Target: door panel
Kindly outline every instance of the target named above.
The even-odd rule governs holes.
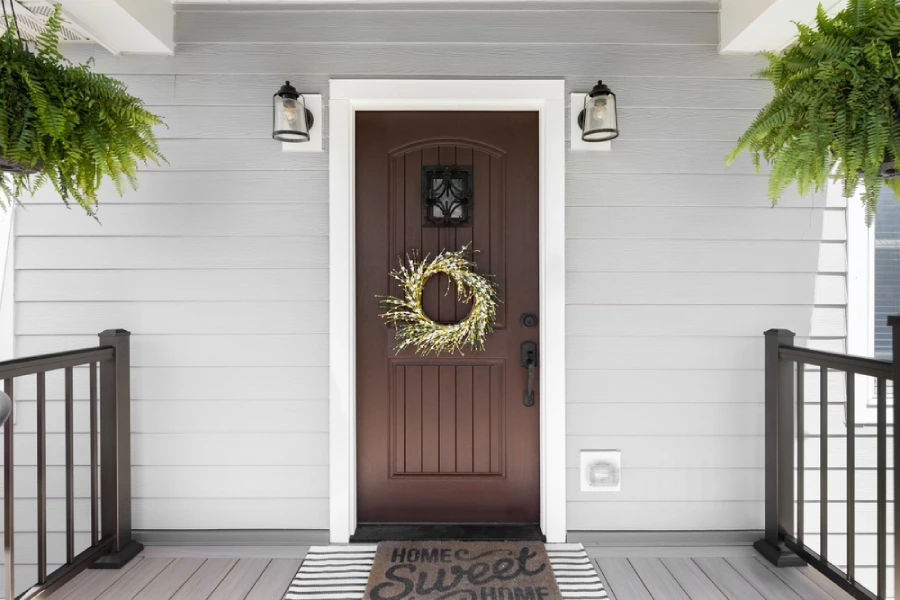
[[[527,340],[539,343],[537,329],[519,325],[520,313],[538,313],[538,122],[537,113],[419,112],[358,112],[357,116],[356,187],[358,521],[368,522],[537,522],[539,518],[539,397],[531,408],[521,402],[527,373],[520,363],[520,344]],[[381,320],[377,295],[402,293],[390,274],[400,259],[417,251],[422,257],[469,244],[479,272],[493,276],[500,286],[497,323],[482,352],[420,357],[412,350],[395,353],[394,330]],[[470,167],[474,190],[469,221],[461,225],[435,226],[423,218],[423,167],[439,166]],[[422,307],[436,321],[450,323],[464,319],[470,307],[457,301],[455,292],[444,275],[427,282]]]
[[[504,407],[500,384],[504,377],[503,361],[472,363],[449,361],[428,365],[398,361],[394,363],[394,391],[391,407],[393,434],[392,476],[411,475],[477,474],[503,475],[502,453],[505,443],[499,417]]]

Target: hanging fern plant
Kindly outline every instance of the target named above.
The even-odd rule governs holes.
[[[91,72],[91,63],[76,66],[64,58],[57,48],[62,24],[61,6],[57,4],[43,31],[34,42],[34,52],[20,39],[13,15],[7,15],[4,2],[3,18],[7,29],[0,36],[0,205],[5,206],[49,183],[66,203],[77,202],[91,217],[96,215],[99,187],[105,177],[112,180],[120,194],[124,193],[125,181],[135,188],[138,162],[165,160],[158,147],[151,127],[162,123],[160,118],[145,109],[142,101],[128,94],[123,83],[107,76]]]
[[[823,190],[832,176],[842,182],[844,197],[851,198],[860,186],[869,221],[874,214],[880,191],[885,184],[900,196],[900,172],[894,166],[894,158],[900,156],[900,0],[849,0],[847,8],[830,18],[820,4],[814,28],[798,23],[799,39],[782,53],[764,53],[770,64],[759,74],[774,83],[775,97],[759,114],[727,158],[729,164],[744,151],[749,151],[758,171],[762,158],[771,165],[769,196],[774,205],[794,181],[801,194]]]

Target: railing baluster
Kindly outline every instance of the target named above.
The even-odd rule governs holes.
[[[888,414],[887,385],[900,385],[900,314],[888,318],[888,324],[894,329],[893,355],[897,360],[887,361],[799,347],[776,338],[789,333],[782,330],[766,331],[765,389],[766,425],[766,539],[755,543],[754,547],[768,560],[782,567],[781,559],[788,550],[817,570],[851,597],[863,600],[884,600],[892,589],[900,592],[900,569],[888,563],[889,553],[900,558],[900,510],[893,511],[893,524],[888,524],[888,504],[900,500],[900,475],[893,478],[893,499],[888,498],[888,468],[900,468],[900,442],[892,444],[892,454],[888,456],[888,427],[895,423],[900,428],[900,397],[893,404],[892,414]],[[857,376],[874,377],[877,389],[876,464],[876,544],[876,574],[868,588],[857,581],[856,539],[858,531],[856,513],[857,424],[856,420]],[[846,569],[829,562],[829,418],[829,371],[846,373],[846,465],[847,470],[846,513]],[[804,385],[806,370],[819,368],[819,414],[820,524],[821,541],[818,553],[805,545],[806,524],[804,519],[805,493]],[[785,441],[781,436],[787,416],[781,411],[795,399],[784,392],[785,377],[794,363],[797,372],[796,393],[797,405],[794,415],[798,422],[795,431],[797,470],[794,480],[780,478],[787,468],[783,458]],[[793,485],[797,486],[795,498],[797,524],[781,518]],[[779,530],[771,535],[773,516],[778,518]],[[892,549],[888,547],[888,532],[895,532]],[[782,543],[783,550],[773,547],[773,543]],[[888,580],[888,571],[893,568],[892,580]],[[778,446],[772,443],[775,438],[782,441]],[[780,387],[775,385],[776,379],[782,379]],[[776,461],[771,460],[774,449]]]
[[[820,370],[820,555],[823,561],[827,561],[828,547],[828,441],[828,368],[821,365]]]
[[[855,449],[855,374],[848,371],[846,382],[846,402],[847,454],[846,479],[847,491],[846,495],[847,505],[847,578],[853,581],[855,574]]]
[[[886,598],[887,538],[886,537],[886,447],[887,437],[886,414],[886,380],[878,377],[877,382],[877,482],[877,594],[879,598]]]
[[[805,447],[805,436],[804,432],[805,420],[804,406],[805,400],[805,363],[797,363],[797,424],[796,428],[797,448],[797,520],[796,529],[798,541],[803,544],[805,516],[804,510],[805,494]]]
[[[46,376],[44,372],[36,373],[37,395],[37,485],[38,497],[37,501],[38,553],[38,583],[43,584],[47,578],[47,554],[46,493]]]
[[[110,330],[101,334],[99,347],[0,361],[0,381],[6,393],[13,399],[14,378],[36,376],[37,548],[37,582],[18,598],[26,600],[44,597],[50,592],[59,588],[89,566],[100,568],[120,568],[143,548],[131,539],[130,472],[130,429],[129,332],[122,330]],[[47,397],[46,372],[64,370],[64,423],[66,539],[67,564],[48,573],[47,515]],[[89,367],[91,467],[91,546],[77,555],[74,551],[74,410],[74,368],[83,366]],[[0,597],[15,599],[15,559],[14,418],[12,414],[2,423],[5,436],[3,447],[4,459],[3,474],[5,489],[3,501],[4,551],[6,582],[0,585]],[[4,398],[0,414],[6,414],[7,404]],[[106,440],[98,437],[102,422]],[[101,504],[101,494],[110,500]]]
[[[68,366],[65,370],[65,478],[66,504],[66,549],[67,563],[74,563],[74,548],[74,430],[73,421],[74,405],[73,382],[73,368]]]
[[[92,546],[96,546],[99,540],[99,497],[98,474],[98,420],[97,363],[89,363],[90,411],[90,456],[91,516],[91,529],[92,535],[91,540]]]
[[[14,465],[13,425],[15,409],[14,394],[14,382],[12,378],[6,378],[4,382],[4,391],[13,402],[13,409],[4,425],[4,554],[6,578],[6,598],[16,598],[15,590],[14,571],[15,562],[14,557],[14,483],[13,479]]]

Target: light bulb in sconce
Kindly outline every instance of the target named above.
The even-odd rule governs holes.
[[[595,101],[592,112],[593,114],[593,119],[598,120],[605,120],[608,115],[608,107],[606,99],[600,99]]]
[[[299,109],[295,100],[291,99],[284,99],[283,104],[283,111],[282,113],[285,120],[288,124],[293,125],[299,119]]]

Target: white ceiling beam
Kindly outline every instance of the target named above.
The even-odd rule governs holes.
[[[845,6],[846,0],[721,0],[720,17],[720,52],[725,53],[754,53],[766,50],[777,51],[787,47],[796,37],[797,31],[794,21],[809,24],[813,23],[817,8],[820,2],[831,15]]]
[[[58,0],[62,5],[66,16],[85,30],[98,42],[117,53],[164,54],[172,54],[175,48],[174,37],[174,13],[172,0]]]

